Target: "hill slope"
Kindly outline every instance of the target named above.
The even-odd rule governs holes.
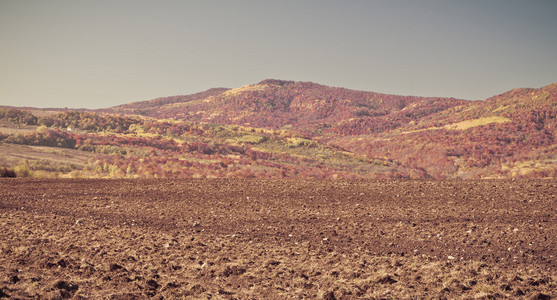
[[[191,95],[168,97],[122,105],[93,112],[36,113],[38,111],[4,109],[0,116],[0,142],[33,145],[61,146],[98,153],[78,176],[147,177],[151,176],[166,177],[216,176],[221,177],[310,177],[323,178],[346,177],[381,178],[405,177],[414,178],[455,178],[557,177],[556,117],[557,113],[557,83],[537,89],[515,89],[482,101],[470,101],[451,98],[433,98],[391,95],[324,86],[309,82],[269,80],[234,89],[218,88]],[[42,124],[42,129],[33,133]]]
[[[557,83],[538,89],[517,89],[490,98],[484,101],[466,103],[462,105],[449,108],[413,121],[401,127],[374,135],[360,136],[356,139],[351,136],[337,136],[331,143],[342,146],[355,153],[381,157],[388,157],[406,166],[422,169],[432,177],[500,177],[531,176],[535,177],[556,176],[557,149],[555,141],[557,134]]]
[[[405,96],[399,96],[329,87],[309,82],[299,82],[268,79],[256,84],[219,92],[212,90],[193,95],[187,99],[175,101],[175,97],[162,98],[113,108],[112,112],[123,113],[141,114],[156,118],[168,118],[196,122],[243,125],[276,129],[286,126],[293,126],[298,131],[315,136],[327,133],[347,134],[380,132],[384,130],[396,128],[412,120],[458,105],[463,105],[466,101],[449,98],[429,98]],[[161,105],[152,106],[153,100]],[[203,94],[209,94],[205,97],[198,97]]]

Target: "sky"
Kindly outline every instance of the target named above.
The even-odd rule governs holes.
[[[166,96],[191,94],[215,87],[234,88],[255,83],[269,78],[312,82],[345,88],[401,95],[450,97],[481,100],[518,87],[538,88],[557,81],[557,0],[470,0],[464,1],[404,0],[338,0],[258,0],[210,0],[188,1],[98,0],[92,1],[70,0],[0,0],[0,105],[43,107],[101,108]]]

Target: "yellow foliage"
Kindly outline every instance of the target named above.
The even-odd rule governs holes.
[[[505,105],[501,106],[492,111],[493,112],[500,112],[507,111],[512,109],[517,105]]]
[[[269,85],[263,84],[258,84],[254,85],[249,85],[243,86],[239,88],[229,90],[223,93],[223,95],[228,96],[233,96],[238,94],[242,92],[253,91],[263,90],[269,87]]]
[[[18,177],[31,177],[33,176],[33,172],[30,170],[29,166],[25,163],[21,164],[21,162],[19,165],[15,166],[14,170]]]

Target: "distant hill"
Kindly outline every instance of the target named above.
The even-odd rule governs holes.
[[[401,96],[331,87],[309,82],[299,82],[268,79],[255,84],[232,89],[217,88],[190,95],[166,97],[127,104],[95,111],[69,111],[58,113],[40,114],[38,110],[26,109],[0,113],[0,141],[13,144],[62,146],[97,153],[98,157],[82,170],[74,170],[82,176],[137,177],[186,177],[190,176],[213,177],[255,177],[376,178],[488,178],[557,177],[557,122],[557,83],[537,89],[515,89],[482,101],[473,101],[449,98]],[[16,132],[28,132],[41,124],[50,132],[47,138],[37,132],[32,138]],[[18,124],[18,128],[9,130],[7,124]]]
[[[257,127],[278,129],[284,126],[291,126],[298,130],[314,136],[327,133],[346,134],[358,134],[373,133],[396,128],[411,121],[451,107],[465,104],[468,101],[451,98],[430,98],[392,95],[330,87],[309,82],[298,82],[268,79],[256,84],[233,89],[213,89],[189,96],[169,97],[118,106],[106,111],[117,113],[139,114],[156,118],[176,119],[194,122],[243,125]]]
[[[332,139],[331,144],[339,145],[355,153],[378,157],[388,157],[406,166],[421,169],[433,177],[462,177],[466,178],[487,177],[513,177],[517,176],[556,177],[557,149],[556,139],[557,133],[557,83],[538,89],[516,89],[490,98],[484,101],[466,102],[413,120],[397,128],[373,135],[355,136],[338,136]]]

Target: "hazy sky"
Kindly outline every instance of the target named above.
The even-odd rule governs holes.
[[[409,1],[386,0],[369,1],[283,0],[278,1],[208,0],[191,1],[57,0],[0,0],[0,105],[50,107],[99,108],[164,96],[189,94],[215,87],[238,87],[270,78],[314,82],[353,89],[405,95],[428,96],[443,96],[470,99],[483,99],[517,87],[540,87],[557,81],[557,0],[523,0]]]

